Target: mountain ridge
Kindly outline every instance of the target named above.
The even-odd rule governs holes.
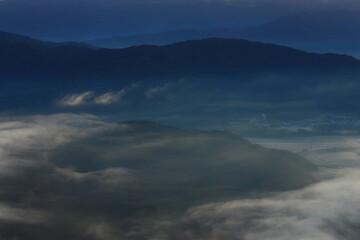
[[[149,34],[145,34],[125,36],[116,36],[85,41],[98,47],[115,48],[126,47],[144,44],[164,45],[186,40],[198,40],[211,37],[226,38],[237,38],[278,44],[292,47],[304,50],[322,53],[328,52],[347,53],[356,53],[360,51],[360,47],[357,43],[360,39],[360,35],[357,30],[360,26],[360,11],[356,10],[340,10],[334,11],[313,11],[291,14],[276,18],[270,21],[250,27],[235,29],[237,28],[219,28],[198,30],[194,29],[186,29],[170,31],[166,31]]]
[[[241,74],[249,72],[267,71],[284,72],[316,72],[323,73],[360,71],[360,61],[348,55],[326,54],[319,54],[306,52],[292,48],[271,44],[235,39],[210,38],[202,40],[191,40],[163,46],[145,45],[120,49],[95,49],[86,47],[66,46],[48,47],[14,42],[0,41],[0,74],[4,76],[92,76],[132,77],[185,76],[191,75],[200,76],[208,76],[214,74]]]
[[[4,31],[0,31],[0,41],[5,41],[19,43],[29,44],[41,46],[50,47],[67,46],[88,47],[93,47],[90,44],[82,42],[76,42],[70,41],[72,42],[59,42],[43,41],[38,39],[23,35]]]

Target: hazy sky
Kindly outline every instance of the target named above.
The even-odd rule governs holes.
[[[187,28],[215,28],[224,27],[239,28],[259,24],[284,15],[304,11],[351,9],[358,8],[358,1],[348,0],[305,0],[301,1],[289,0],[173,0],[139,0],[135,1],[123,0],[41,0],[2,0],[0,4],[0,30],[25,34],[44,39],[57,40],[74,40],[88,39],[107,36],[135,34]]]

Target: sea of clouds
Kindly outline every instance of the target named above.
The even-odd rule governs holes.
[[[96,165],[101,167],[86,171],[69,166],[68,161],[50,160],[52,152],[56,149],[67,149],[61,147],[76,139],[84,139],[104,131],[112,131],[113,125],[106,123],[96,116],[85,114],[58,114],[20,117],[4,117],[0,120],[0,239],[102,239],[106,240],[119,239],[204,239],[285,240],[289,239],[300,240],[310,239],[325,240],[360,239],[360,169],[351,166],[321,169],[317,174],[318,182],[297,190],[282,192],[268,192],[240,198],[211,202],[197,203],[183,211],[168,212],[164,213],[150,210],[151,214],[146,214],[148,207],[140,205],[142,201],[127,205],[115,205],[116,199],[140,199],[130,195],[132,188],[144,187],[144,182],[137,179],[140,174],[124,167]],[[162,142],[156,141],[152,145],[161,145],[170,140],[162,139]],[[352,143],[351,147],[356,153],[360,148]],[[127,140],[136,139],[136,136],[127,136]],[[135,208],[134,213],[125,211]],[[123,125],[124,131],[129,126]],[[142,150],[149,147],[142,145]],[[141,197],[146,203],[146,196]],[[154,187],[148,189],[155,192]],[[336,161],[342,161],[337,156]]]

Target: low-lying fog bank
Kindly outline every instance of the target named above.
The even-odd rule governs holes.
[[[337,168],[360,168],[360,136],[312,136],[314,137],[296,138],[246,138],[251,142],[259,144],[266,147],[291,151],[301,155],[313,162],[317,165],[322,167]]]
[[[267,239],[317,239],[322,240],[359,239],[360,210],[358,204],[360,197],[360,171],[355,164],[342,167],[343,161],[338,155],[330,159],[332,153],[325,143],[326,155],[322,155],[321,141],[312,144],[312,150],[299,152],[311,160],[321,159],[312,163],[300,155],[283,150],[266,148],[252,143],[234,134],[218,131],[186,130],[145,121],[134,121],[118,123],[107,123],[101,118],[87,114],[58,114],[7,118],[0,118],[0,238],[5,239],[95,239],[127,239],[131,240],[144,239],[244,239],[248,240]],[[335,143],[342,144],[346,156],[356,162],[357,141],[340,139]],[[326,159],[338,168],[324,168]],[[280,147],[269,140],[265,145],[276,148]],[[290,143],[284,139],[283,147]],[[259,139],[254,142],[263,143]]]

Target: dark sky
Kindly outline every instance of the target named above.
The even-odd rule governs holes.
[[[24,34],[43,39],[54,40],[82,40],[117,35],[125,35],[143,33],[149,33],[166,30],[197,28],[219,28],[223,27],[240,28],[259,24],[287,14],[305,11],[310,11],[348,9],[358,8],[358,1],[350,0],[273,0],[166,0],[57,0],[0,0],[0,30]]]

